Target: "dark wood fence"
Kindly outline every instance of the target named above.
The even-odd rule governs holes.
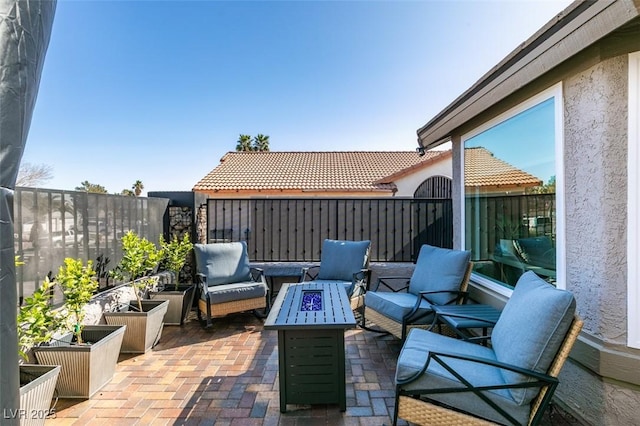
[[[430,199],[403,199],[399,198],[377,199],[271,199],[207,199],[208,242],[236,241],[247,240],[251,259],[258,262],[281,261],[319,261],[323,239],[372,240],[371,261],[406,262],[415,261],[420,245],[425,244],[452,248],[452,200]]]

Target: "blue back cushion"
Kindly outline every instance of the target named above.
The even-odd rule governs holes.
[[[455,291],[460,290],[460,286],[465,275],[468,264],[470,260],[470,251],[465,251],[441,248],[424,244],[421,248],[414,271],[410,280],[408,291],[416,295],[422,291],[444,291],[442,290]],[[452,293],[443,293],[441,294],[428,296],[429,300],[435,304],[445,304],[456,296]]]
[[[370,240],[358,241],[349,241],[325,239],[322,248],[320,269],[318,273],[317,279],[347,281],[351,282],[354,274],[358,272],[364,268],[368,267],[368,260],[370,244]]]
[[[515,240],[514,244],[517,254],[524,262],[550,269],[556,269],[556,251],[552,244],[551,237],[542,236],[544,237],[535,237],[523,238]]]
[[[533,271],[528,271],[519,278],[513,292],[492,332],[491,342],[498,361],[543,373],[547,372],[573,320],[575,312],[575,299],[569,291],[557,289],[540,278]],[[520,404],[528,404],[540,390],[532,387],[531,389],[510,389],[512,396]],[[526,377],[502,369],[504,380],[513,383],[521,383],[527,381]]]
[[[198,272],[204,274],[207,278],[207,286],[251,281],[250,267],[247,249],[246,242],[241,242],[202,244],[194,244],[195,255]]]

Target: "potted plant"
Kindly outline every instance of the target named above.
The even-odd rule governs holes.
[[[126,353],[144,353],[155,345],[159,340],[162,330],[164,317],[167,312],[169,301],[142,299],[155,280],[150,275],[154,273],[163,255],[162,251],[157,248],[153,243],[129,230],[122,238],[122,245],[123,257],[112,273],[115,278],[124,282],[129,282],[134,292],[136,300],[130,300],[128,304],[118,305],[114,312],[107,312],[103,314],[107,324],[114,324],[127,325],[121,352]]]
[[[160,244],[163,255],[162,263],[166,269],[173,273],[174,283],[149,293],[152,300],[169,300],[169,306],[164,319],[164,324],[177,325],[183,325],[192,306],[196,287],[194,283],[185,284],[181,284],[179,279],[180,273],[193,249],[193,245],[189,239],[189,235],[185,233],[181,240],[175,234],[170,241],[165,241],[161,235],[160,240]]]
[[[20,424],[39,425],[43,424],[50,411],[51,401],[54,395],[56,385],[61,368],[59,365],[38,365],[30,362],[30,358],[28,354],[31,347],[50,341],[59,324],[58,319],[52,310],[50,300],[52,296],[52,283],[47,276],[43,285],[34,292],[32,296],[26,298],[17,315],[18,349],[22,361],[19,366],[20,391]],[[20,264],[16,260],[16,265]]]
[[[107,325],[83,325],[84,309],[98,285],[91,260],[86,265],[79,259],[66,258],[53,281],[60,286],[65,298],[64,305],[60,311],[61,329],[67,330],[67,335],[59,339],[53,338],[50,342],[34,346],[32,349],[39,364],[61,365],[57,388],[60,397],[71,398],[89,398],[110,381],[114,374],[126,327]]]

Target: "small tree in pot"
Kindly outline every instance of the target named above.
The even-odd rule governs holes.
[[[170,241],[165,241],[161,235],[160,240],[160,245],[164,254],[163,260],[161,264],[165,268],[173,273],[175,281],[173,286],[161,290],[156,292],[150,292],[150,298],[157,300],[169,300],[169,307],[165,319],[165,324],[176,325],[182,325],[185,321],[192,306],[195,292],[195,284],[180,284],[179,275],[187,260],[193,248],[189,235],[185,233],[181,240],[175,234]]]
[[[140,237],[132,231],[128,231],[122,238],[122,243],[123,257],[116,268],[112,272],[115,278],[124,282],[130,281],[133,287],[138,305],[139,311],[143,311],[142,302],[142,295],[152,282],[148,277],[153,273],[164,256],[163,251],[158,249],[155,244],[142,237]]]
[[[180,273],[186,262],[188,256],[191,252],[193,248],[193,244],[190,241],[189,236],[186,232],[181,241],[175,234],[169,242],[165,241],[163,236],[160,237],[160,245],[163,253],[163,257],[162,261],[165,267],[174,274],[175,279],[174,290],[178,290]]]
[[[25,299],[17,314],[18,352],[23,361],[19,366],[20,388],[20,407],[25,414],[25,420],[32,421],[28,424],[44,424],[44,418],[35,418],[36,413],[45,413],[49,410],[61,368],[59,365],[38,365],[30,362],[30,358],[28,354],[31,348],[50,341],[59,326],[59,318],[52,309],[50,301],[54,284],[47,276],[42,285],[30,296]]]
[[[88,261],[86,265],[79,259],[66,258],[53,281],[45,280],[44,288],[53,282],[60,286],[65,298],[64,306],[60,311],[61,327],[74,335],[76,339],[62,340],[51,339],[50,343],[32,347],[39,364],[61,365],[60,378],[58,385],[59,396],[67,398],[89,398],[110,381],[113,376],[125,330],[122,326],[84,325],[85,306],[89,303],[98,284],[92,262]]]
[[[96,277],[96,273],[93,269],[93,264],[90,259],[85,267],[81,259],[65,258],[64,265],[60,267],[55,279],[62,290],[65,298],[65,305],[69,315],[72,320],[72,331],[75,337],[77,344],[83,344],[82,332],[84,327],[83,321],[85,316],[84,307],[88,304],[99,285]]]
[[[149,276],[154,273],[164,253],[156,247],[153,243],[129,230],[122,238],[122,244],[123,256],[117,267],[112,271],[115,278],[125,282],[129,281],[134,291],[137,303],[137,312],[132,309],[133,302],[122,308],[118,307],[118,312],[104,312],[104,319],[109,324],[126,324],[127,328],[122,346],[121,353],[143,353],[152,348],[160,338],[162,330],[164,317],[167,312],[169,301],[143,300],[143,295],[155,280]]]
[[[18,352],[20,356],[24,361],[28,362],[29,358],[28,351],[33,347],[51,341],[55,333],[59,330],[61,325],[59,316],[53,311],[51,303],[52,293],[55,282],[47,276],[40,287],[30,296],[25,298],[24,302],[18,311],[17,318]]]

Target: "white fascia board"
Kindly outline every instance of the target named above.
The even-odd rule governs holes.
[[[627,242],[627,346],[640,349],[640,219],[640,172],[639,168],[640,160],[640,52],[629,54],[629,84],[628,107],[628,162],[627,166],[628,174]]]

